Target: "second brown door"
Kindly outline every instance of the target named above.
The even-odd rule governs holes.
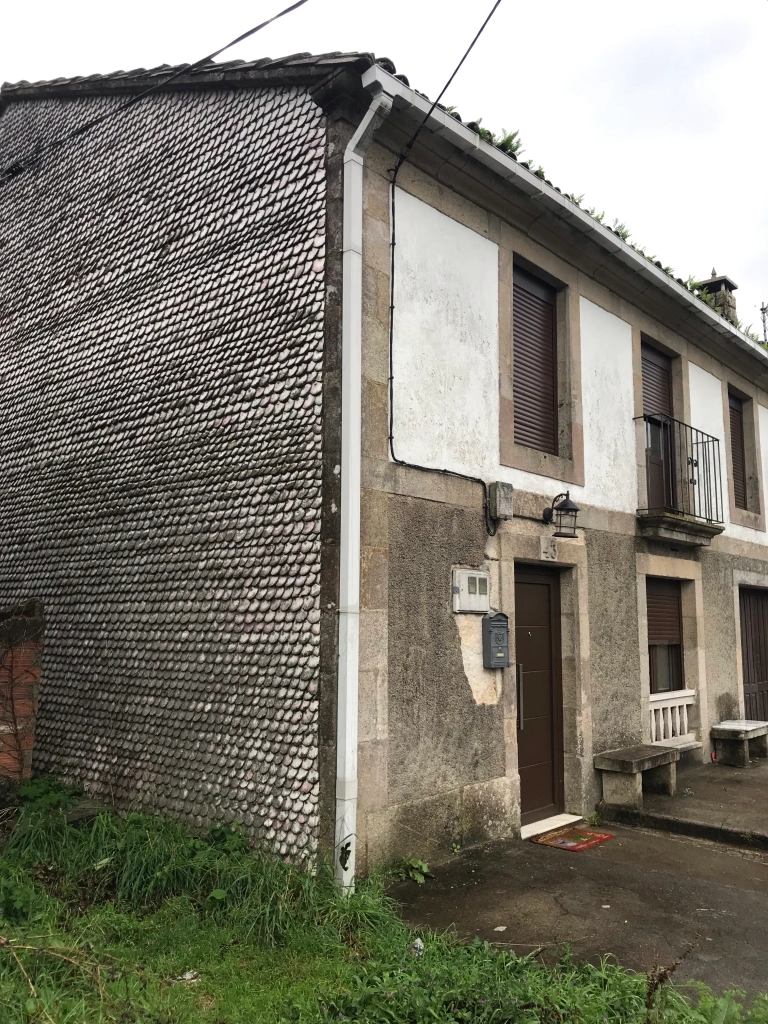
[[[518,757],[521,791],[521,824],[527,824],[563,811],[563,755],[561,666],[559,626],[559,578],[558,573],[521,566],[515,573],[515,629],[518,719],[517,723]]]
[[[746,719],[764,721],[768,720],[768,590],[754,588],[740,588],[740,608],[742,651],[742,662],[745,714]]]

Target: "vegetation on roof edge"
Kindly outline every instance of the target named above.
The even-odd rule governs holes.
[[[503,128],[499,136],[482,125],[482,117],[474,121],[466,122],[466,127],[475,132],[485,141],[494,146],[531,171],[593,219],[616,234],[641,256],[675,280],[717,313],[714,296],[699,286],[699,279],[689,275],[685,280],[675,276],[673,268],[662,264],[655,255],[649,255],[643,246],[630,241],[631,233],[626,224],[615,218],[612,225],[604,223],[605,211],[597,212],[596,207],[584,208],[584,194],[564,193],[547,178],[541,165],[534,167],[530,159],[523,161],[518,159],[524,152],[519,130],[509,132]],[[751,325],[745,325],[737,317],[734,326],[752,341],[766,347]],[[464,124],[454,105],[443,109],[453,117]]]

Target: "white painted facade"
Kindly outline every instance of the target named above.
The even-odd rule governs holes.
[[[398,188],[393,364],[394,384],[394,441],[397,458],[416,464],[513,484],[516,488],[541,493],[568,489],[576,501],[633,515],[638,505],[634,392],[631,324],[580,295],[581,396],[583,421],[585,482],[583,487],[501,465],[499,456],[498,247],[489,239]],[[721,380],[691,361],[689,365],[690,425],[720,439],[725,536],[768,545],[767,533],[731,523],[729,513],[725,425]],[[768,478],[768,409],[759,406],[759,425],[764,481]]]
[[[472,475],[486,475],[498,460],[498,247],[487,239],[398,188],[394,331],[395,343],[393,351],[395,448],[398,458],[421,465],[434,466]]]
[[[585,482],[584,489],[571,487],[572,495],[578,494],[584,502],[611,509],[634,513],[637,507],[636,448],[632,354],[632,333],[630,325],[582,296],[580,300],[580,319]]]
[[[586,485],[580,487],[500,465],[499,448],[498,248],[493,242],[398,188],[393,364],[395,453],[399,459],[433,468],[443,468],[489,480],[499,480],[533,492],[570,489],[575,500],[633,514],[637,506],[631,325],[582,297],[580,303],[580,320]]]
[[[728,494],[725,423],[721,380],[693,362],[689,362],[690,415],[691,425],[719,439],[720,445],[722,486],[725,527],[724,535],[753,543],[768,544],[768,537],[765,532],[748,528],[731,522]],[[762,472],[764,486],[766,481],[768,436],[768,409],[759,406],[758,426],[762,459]],[[765,493],[760,494],[761,507],[764,507]]]

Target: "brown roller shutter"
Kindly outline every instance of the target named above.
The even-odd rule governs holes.
[[[681,594],[679,581],[659,578],[648,577],[646,582],[647,594],[648,645],[682,644],[681,618]]]
[[[672,400],[671,359],[643,342],[641,349],[643,394],[643,415],[662,414],[672,416]]]
[[[553,454],[557,452],[556,291],[543,282],[516,267],[514,271],[513,314],[513,353],[514,435],[516,443]]]
[[[737,397],[729,393],[730,435],[734,489],[734,501],[737,508],[747,509],[746,464],[744,446],[743,413],[743,402]]]

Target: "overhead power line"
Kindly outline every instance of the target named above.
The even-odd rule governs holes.
[[[392,183],[396,181],[401,165],[408,157],[421,132],[456,76],[503,0],[496,0],[492,8],[476,34],[425,116],[410,139],[403,148],[399,155],[392,173]]]
[[[394,430],[394,338],[396,213],[396,180],[402,165],[408,158],[418,138],[449,87],[503,0],[495,0],[493,6],[450,76],[413,134],[401,151],[391,172],[390,183],[390,297],[389,320],[389,447],[392,460],[398,465],[466,480],[480,485],[483,493],[483,506],[487,534],[494,536],[497,528],[490,514],[488,485],[482,478],[443,468],[423,466],[398,458],[395,451]]]
[[[160,82],[141,92],[107,113],[84,123],[65,135],[46,144],[39,146],[0,171],[0,185],[4,185],[36,163],[44,156],[61,148],[74,139],[84,135],[110,120],[119,116],[148,96],[166,87],[169,83],[182,76],[186,75],[211,62],[223,52],[252,36],[275,21],[304,5],[309,0],[298,0],[275,15],[243,33],[223,46],[192,64],[181,67]]]

